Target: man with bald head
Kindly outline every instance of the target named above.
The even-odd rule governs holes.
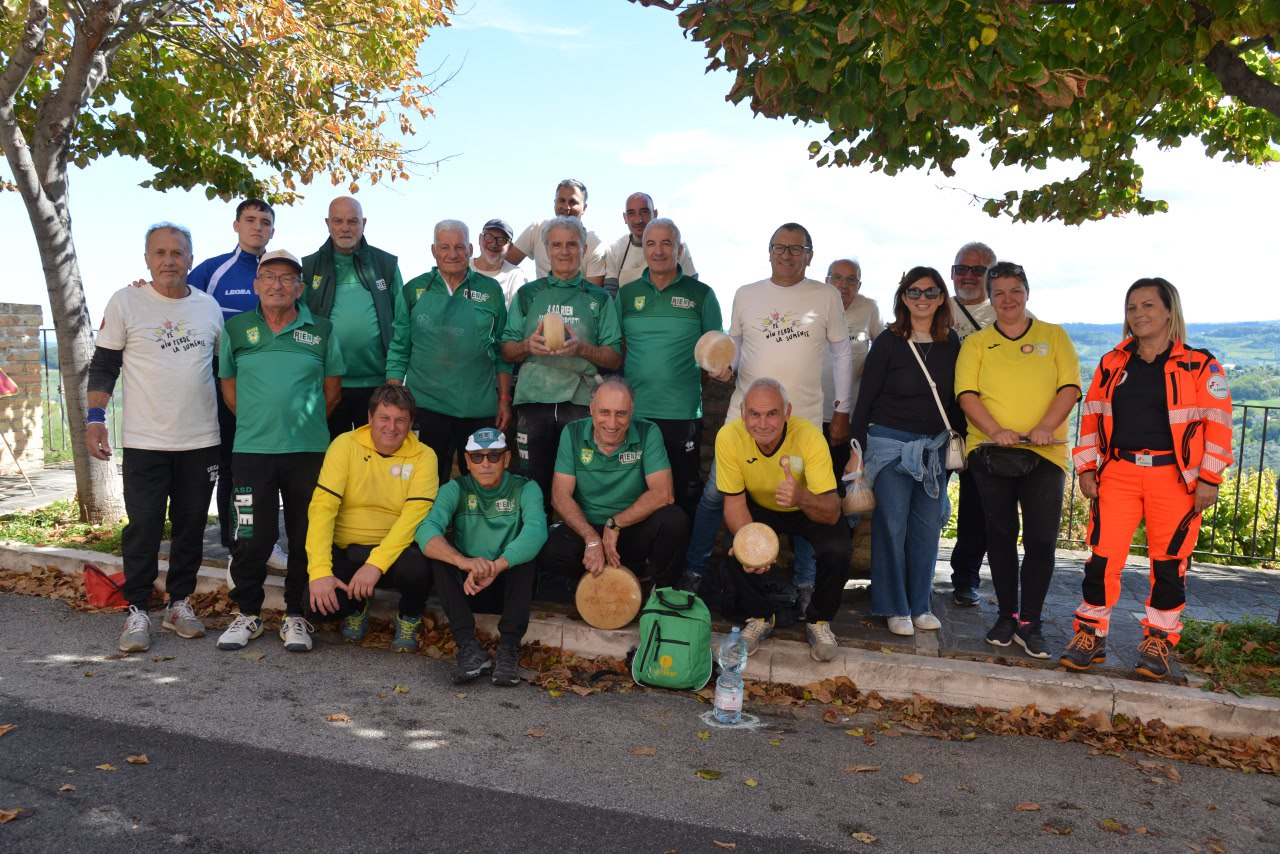
[[[533,257],[537,280],[552,274],[551,258],[546,246],[545,235],[554,218],[571,217],[581,220],[587,209],[588,190],[583,182],[571,178],[560,181],[557,186],[553,205],[555,217],[534,221],[513,241],[507,253],[506,260],[513,264],[520,264],[526,257]],[[604,252],[599,236],[583,227],[586,235],[581,248],[579,271],[588,284],[598,286],[603,285],[605,275]]]
[[[351,197],[340,197],[331,201],[326,221],[329,237],[319,250],[303,259],[304,298],[312,314],[331,321],[345,360],[347,371],[342,383],[342,397],[328,419],[331,439],[368,423],[368,403],[373,390],[385,381],[387,351],[392,336],[396,295],[404,287],[396,256],[369,245],[364,235],[366,221],[360,203]]]
[[[616,294],[620,288],[638,279],[647,265],[644,253],[644,232],[649,223],[659,215],[652,199],[647,193],[635,192],[627,198],[623,216],[628,232],[613,243],[605,253],[605,272],[604,287],[612,294]],[[686,244],[681,242],[677,259],[682,275],[696,279],[697,272]]]

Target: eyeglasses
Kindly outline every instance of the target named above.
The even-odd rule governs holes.
[[[494,235],[486,232],[482,232],[482,239],[488,242],[494,243],[500,246],[506,245],[511,242],[509,238],[504,235]]]
[[[467,452],[467,456],[471,463],[478,465],[486,460],[491,463],[496,463],[501,460],[505,452],[503,449],[498,451],[480,452]]]
[[[291,275],[258,274],[257,279],[265,285],[273,285],[278,282],[287,287],[297,284],[300,280],[297,276]]]
[[[804,252],[809,251],[812,247],[805,245],[792,245],[775,243],[769,245],[769,250],[772,255],[781,255],[786,254],[795,257],[802,255]]]
[[[838,274],[832,274],[827,276],[827,280],[832,283],[841,283],[853,286],[858,286],[860,283],[860,278],[856,275],[846,276],[842,276]]]
[[[916,299],[925,298],[930,300],[939,298],[942,294],[942,290],[936,286],[932,286],[926,289],[922,289],[915,287],[910,287],[906,289],[905,294],[909,299]]]
[[[953,276],[961,276],[969,274],[980,276],[987,274],[989,267],[986,265],[976,265],[954,264],[951,269]]]

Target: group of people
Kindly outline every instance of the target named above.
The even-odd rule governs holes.
[[[283,564],[285,614],[278,632],[288,651],[311,650],[314,615],[341,617],[344,638],[363,639],[375,589],[400,593],[391,648],[414,650],[426,600],[434,587],[458,642],[453,679],[519,684],[517,659],[539,571],[576,580],[612,565],[627,565],[647,584],[699,590],[721,526],[731,535],[755,520],[791,537],[798,604],[814,660],[831,660],[839,647],[831,627],[849,574],[851,522],[841,511],[842,473],[860,468],[878,503],[872,519],[872,609],[897,635],[940,627],[930,605],[951,458],[969,462],[960,476],[959,540],[952,556],[953,597],[960,606],[977,604],[978,569],[987,554],[1001,613],[987,640],[1048,658],[1039,623],[1050,576],[1067,464],[1073,459],[1093,508],[1084,595],[1063,664],[1081,670],[1100,660],[1133,528],[1147,518],[1154,579],[1139,670],[1157,679],[1169,675],[1195,530],[1230,458],[1230,399],[1220,365],[1186,344],[1177,291],[1164,279],[1140,280],[1126,297],[1126,340],[1101,363],[1086,400],[1080,447],[1068,455],[1065,421],[1080,396],[1079,362],[1066,332],[1027,313],[1028,276],[979,242],[962,247],[951,270],[954,295],[936,269],[916,266],[901,278],[886,327],[874,302],[860,294],[861,266],[851,257],[833,261],[823,282],[807,277],[815,248],[804,226],[785,222],[768,239],[769,277],[737,289],[727,327],[737,356],[710,379],[734,386],[705,487],[700,474],[703,375],[693,355],[700,337],[725,326],[715,292],[698,278],[679,228],[642,192],[625,200],[626,234],[608,247],[583,226],[587,187],[568,179],[556,187],[553,217],[530,224],[519,236],[502,218],[485,222],[476,253],[467,224],[445,218],[433,230],[431,271],[404,282],[396,256],[368,244],[361,205],[349,196],[331,202],[324,245],[301,260],[286,250],[268,251],[275,213],[265,201],[245,200],[235,211],[236,249],[194,267],[191,233],[172,222],[151,226],[143,242],[150,280],[112,295],[89,370],[87,446],[94,457],[111,458],[104,408],[123,374],[124,560],[129,611],[118,648],[141,652],[151,644],[150,599],[166,510],[173,526],[163,628],[186,638],[205,634],[192,606],[206,510],[216,484],[235,615],[218,648],[241,649],[260,635],[268,563]],[[729,551],[728,566],[751,654],[777,625],[777,604],[765,585],[772,565],[751,565]],[[500,612],[497,654],[491,661],[474,631],[476,611]],[[276,545],[282,508],[290,552]],[[536,263],[532,281],[517,266],[528,256]]]

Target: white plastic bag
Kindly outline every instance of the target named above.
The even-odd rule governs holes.
[[[850,439],[852,452],[849,469],[842,478],[846,485],[846,493],[842,503],[842,510],[845,515],[857,515],[869,513],[874,510],[876,504],[875,497],[870,485],[865,482],[863,453],[857,439]]]

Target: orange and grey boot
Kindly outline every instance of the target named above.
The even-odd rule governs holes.
[[[1138,647],[1139,659],[1135,667],[1135,673],[1150,679],[1178,684],[1186,683],[1186,679],[1173,657],[1174,647],[1165,631],[1149,628],[1146,636]]]
[[[1059,659],[1061,665],[1071,670],[1086,671],[1095,663],[1105,662],[1106,658],[1105,648],[1106,640],[1105,636],[1098,636],[1094,627],[1080,623],[1074,636]]]

